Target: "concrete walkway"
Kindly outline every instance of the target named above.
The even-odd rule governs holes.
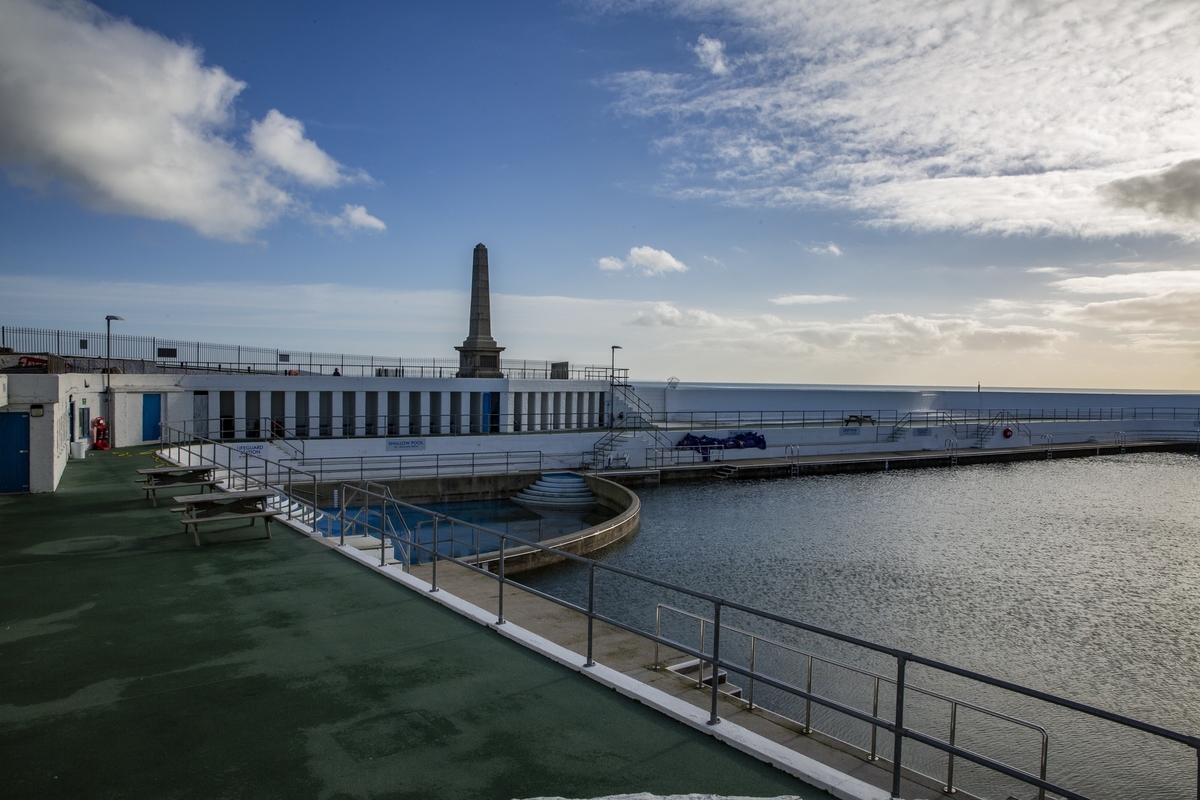
[[[86,461],[69,463],[60,490],[54,494],[0,496],[0,712],[0,770],[5,798],[460,798],[591,797],[623,793],[828,797],[772,768],[571,671],[339,555],[321,543],[279,529],[271,541],[249,526],[211,531],[206,547],[195,548],[170,510],[151,507],[134,481],[136,468],[154,466],[148,456],[93,452]]]
[[[749,710],[745,701],[719,696],[718,712],[723,722],[731,723],[850,777],[881,790],[891,789],[890,763],[866,761],[824,736],[802,734],[800,725],[761,709]],[[711,706],[711,692],[669,670],[656,670],[654,642],[601,622],[595,624],[593,638],[593,660],[671,697],[676,698],[708,713]],[[511,585],[504,586],[504,617],[507,625],[516,625],[582,656],[587,654],[587,616]],[[446,592],[494,615],[498,609],[499,585],[497,580],[445,561],[438,568],[438,593]],[[902,798],[930,798],[942,796],[939,785],[902,780]],[[664,663],[673,664],[688,657],[663,646],[656,656]],[[428,584],[432,577],[430,565],[414,566],[409,575]]]

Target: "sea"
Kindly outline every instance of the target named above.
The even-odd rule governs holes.
[[[1151,453],[756,481],[719,481],[638,489],[643,519],[638,536],[596,555],[604,563],[1190,734],[1200,734],[1200,460],[1195,455]],[[1197,756],[1190,748],[925,668],[911,668],[910,683],[1047,728],[1047,778],[1091,798],[1196,798]],[[742,615],[725,614],[724,623],[869,674],[815,660],[813,690],[870,711],[875,673],[894,676],[894,659]],[[602,574],[597,578],[597,609],[615,618],[653,630],[656,609],[665,634],[694,638],[696,621],[659,605],[711,617],[712,606],[635,580]],[[1040,765],[1040,733],[962,705],[955,716],[956,743],[1036,774]],[[1028,786],[959,760],[954,763],[954,786],[979,797],[1032,798],[1038,793]],[[525,584],[580,602],[587,596],[587,571],[569,563],[519,577]],[[945,739],[949,734],[949,705],[938,698],[909,692],[905,720]],[[757,665],[802,686],[807,678],[807,656],[759,642]],[[871,726],[813,706],[812,727],[869,749]],[[904,762],[944,782],[949,764],[945,754],[911,742],[905,744]],[[804,719],[805,703],[759,685],[755,702],[796,719]],[[748,639],[728,632],[721,645],[746,664]],[[883,681],[879,712],[889,716],[894,687]],[[890,759],[890,736],[878,730],[877,752]]]

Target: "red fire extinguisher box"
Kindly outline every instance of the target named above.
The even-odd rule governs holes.
[[[109,429],[107,423],[102,417],[97,417],[92,421],[93,435],[93,446],[98,450],[110,450]]]

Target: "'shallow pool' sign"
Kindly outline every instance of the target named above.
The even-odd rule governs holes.
[[[404,438],[402,439],[387,439],[385,443],[385,451],[402,453],[424,451],[426,448],[426,441],[422,438]]]

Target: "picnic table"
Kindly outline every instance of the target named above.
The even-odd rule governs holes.
[[[183,530],[192,529],[196,546],[200,546],[199,525],[212,522],[248,520],[252,526],[257,518],[263,518],[267,539],[271,538],[270,524],[273,518],[283,512],[267,507],[267,501],[277,493],[269,490],[252,490],[176,496],[172,499],[181,505]]]
[[[156,493],[158,489],[167,488],[173,489],[200,486],[203,493],[204,487],[215,488],[217,482],[214,475],[216,467],[212,465],[205,466],[170,466],[137,470],[138,474],[145,476],[141,480],[148,498],[152,499],[154,506],[157,506]]]

